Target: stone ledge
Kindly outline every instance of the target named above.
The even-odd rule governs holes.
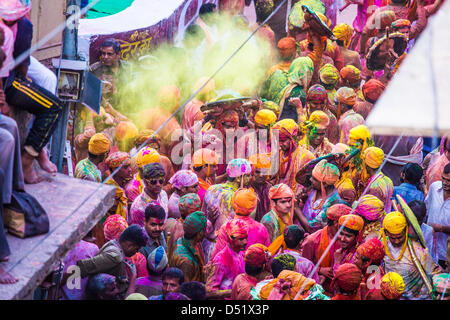
[[[19,279],[18,283],[11,285],[0,285],[0,300],[23,299],[31,299],[34,291],[47,275],[51,273],[53,264],[57,261],[62,260],[65,256],[95,225],[105,214],[109,208],[114,204],[115,188],[111,186],[73,178],[60,174],[53,176],[47,174],[45,181],[35,185],[26,185],[26,191],[36,197],[48,214],[50,222],[50,231],[46,234],[29,238],[21,239],[8,234],[7,238],[11,251],[10,261],[2,264],[3,268]]]

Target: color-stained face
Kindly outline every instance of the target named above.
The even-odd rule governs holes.
[[[244,251],[246,248],[248,240],[248,237],[246,236],[244,237],[230,237],[231,239],[230,243],[233,250],[233,251],[237,252]]]
[[[182,191],[181,189],[182,195],[185,195],[191,193],[197,193],[199,189],[199,184],[197,183],[192,186],[186,187],[182,187]]]
[[[369,260],[364,257],[357,251],[355,254],[353,262],[359,269],[363,271],[367,269],[370,264],[370,260]]]
[[[317,146],[321,144],[324,140],[326,133],[326,129],[317,129],[317,133],[312,137],[311,138],[311,144]]]
[[[285,214],[289,214],[292,208],[293,204],[292,198],[288,197],[290,198],[285,198],[277,199],[275,202],[275,208],[277,212],[284,215]]]
[[[254,172],[253,181],[257,184],[261,184],[263,183],[270,178],[270,177],[271,176],[267,175],[267,171],[266,169],[262,169],[256,168]]]
[[[325,110],[327,105],[326,101],[322,102],[318,101],[309,101],[308,104],[311,113],[318,110]]]
[[[129,160],[127,163],[122,166],[120,170],[116,173],[116,177],[125,181],[126,182],[130,181],[132,178],[132,170],[131,163]]]
[[[160,237],[161,233],[163,230],[164,220],[156,218],[150,217],[148,221],[146,221],[144,226],[146,231],[150,238],[157,239]]]
[[[351,245],[355,243],[356,237],[356,235],[343,229],[339,235],[338,238],[338,242],[340,246],[342,249],[346,249],[350,247]]]
[[[165,296],[169,293],[175,292],[179,292],[181,286],[179,282],[179,280],[180,279],[167,277],[162,280],[162,290],[163,296]]]
[[[281,140],[281,138],[279,142],[281,150],[284,152],[289,152],[290,147],[291,143],[291,140],[289,139]]]
[[[319,181],[313,176],[310,177],[311,184],[313,188],[314,189],[318,191],[321,190],[321,185],[320,181]]]
[[[115,53],[113,47],[105,47],[100,49],[100,57],[103,64],[110,67],[118,63],[118,62],[120,58],[120,53]]]
[[[386,235],[388,236],[389,240],[394,247],[402,247],[406,239],[406,232],[404,231],[399,234],[392,234],[385,230]]]
[[[161,177],[157,177],[149,179],[143,179],[144,183],[145,183],[145,187],[147,194],[158,194],[161,192],[163,184],[164,184],[164,178],[162,175]]]

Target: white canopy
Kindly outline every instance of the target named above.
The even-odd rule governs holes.
[[[446,1],[437,13],[429,19],[427,27],[421,35],[383,94],[377,102],[372,112],[367,119],[366,123],[373,134],[394,135],[433,136],[436,127],[438,136],[450,132],[450,26],[449,22],[450,12],[450,2]]]

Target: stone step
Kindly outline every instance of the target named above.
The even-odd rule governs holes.
[[[14,285],[0,285],[0,300],[23,299],[32,299],[33,292],[52,271],[52,267],[57,261],[62,260],[65,256],[95,225],[106,213],[113,204],[115,193],[115,188],[111,186],[73,178],[60,174],[52,175],[39,172],[46,178],[44,182],[33,185],[26,185],[26,191],[34,196],[41,204],[48,214],[50,222],[50,230],[48,234],[22,239],[9,234],[7,236],[11,252],[10,260],[6,263],[1,263],[3,268],[20,280]]]

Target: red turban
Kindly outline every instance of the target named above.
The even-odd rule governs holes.
[[[259,267],[261,266],[268,261],[269,257],[268,250],[268,248],[262,244],[258,243],[254,244],[247,248],[244,255],[244,259],[245,263],[251,266]]]
[[[296,42],[294,38],[292,37],[285,37],[278,41],[278,47],[279,55],[283,58],[288,58],[294,55],[296,51]]]
[[[372,238],[366,241],[357,248],[357,252],[361,255],[371,260],[373,264],[374,263],[377,264],[381,262],[385,255],[385,249],[383,244],[379,239],[375,238]]]
[[[357,68],[352,65],[349,65],[345,66],[340,70],[340,74],[341,78],[351,84],[356,84],[357,82],[358,84],[361,79],[361,71]]]
[[[362,91],[365,98],[369,100],[369,102],[376,102],[381,95],[385,89],[385,85],[380,81],[375,79],[371,79],[365,83],[362,87]]]
[[[361,283],[362,279],[362,273],[360,269],[355,265],[351,263],[344,263],[338,267],[335,273],[333,281],[338,287],[347,292],[352,292],[356,291],[359,287]]]
[[[249,228],[246,222],[241,219],[233,219],[229,221],[228,221],[225,226],[225,230],[228,237],[247,237],[248,235],[248,230]]]
[[[345,215],[350,214],[352,209],[348,206],[344,204],[334,204],[327,209],[326,214],[327,218],[334,221],[338,221],[341,216]]]

